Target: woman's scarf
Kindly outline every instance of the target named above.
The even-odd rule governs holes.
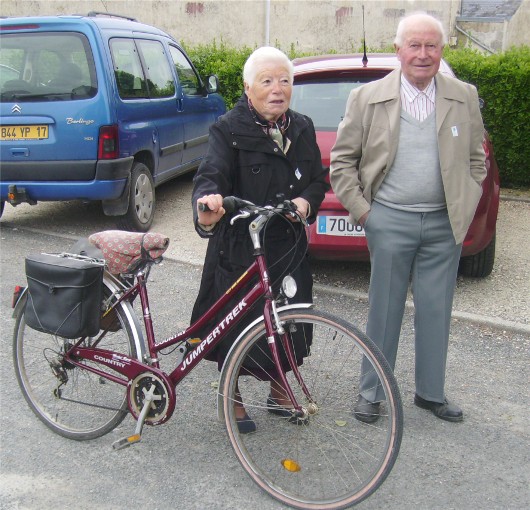
[[[264,132],[266,134],[271,137],[274,142],[279,146],[282,151],[286,153],[290,145],[290,141],[285,134],[290,124],[290,117],[285,113],[275,122],[266,120],[256,111],[249,97],[248,100],[248,106],[256,124],[260,126]]]

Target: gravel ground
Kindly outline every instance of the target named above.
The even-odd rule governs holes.
[[[216,363],[201,363],[177,388],[177,407],[171,420],[159,427],[145,427],[141,442],[126,450],[114,451],[111,446],[113,441],[133,431],[136,424],[130,416],[116,429],[107,435],[89,442],[70,441],[47,430],[31,412],[18,388],[13,371],[11,340],[13,325],[10,297],[15,284],[23,283],[23,259],[25,254],[61,250],[65,243],[60,237],[6,227],[2,232],[0,303],[0,329],[3,345],[0,369],[0,510],[166,510],[288,510],[259,490],[243,472],[231,448],[223,425],[217,419],[214,383],[218,380]],[[530,469],[528,367],[530,335],[459,320],[453,323],[448,361],[447,394],[464,409],[465,422],[454,424],[435,419],[430,412],[414,407],[414,333],[412,313],[406,310],[396,371],[404,408],[404,434],[399,457],[389,477],[373,495],[354,508],[358,510],[522,510],[527,508]],[[164,261],[149,277],[149,290],[157,337],[164,338],[188,325],[201,270],[200,266]],[[319,308],[346,318],[363,330],[368,309],[364,299],[351,299],[337,288],[337,293],[315,291],[315,299]],[[168,369],[175,358],[169,355],[162,358],[163,368]]]

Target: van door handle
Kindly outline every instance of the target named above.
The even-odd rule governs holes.
[[[183,99],[177,99],[176,101],[177,107],[177,111],[182,112],[183,110]]]
[[[28,157],[29,155],[29,149],[27,148],[11,148],[11,152],[12,156],[17,157]]]

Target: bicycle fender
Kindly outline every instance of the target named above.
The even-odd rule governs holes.
[[[223,397],[219,390],[221,388],[224,377],[224,372],[226,361],[230,356],[232,351],[239,341],[245,336],[247,332],[259,323],[264,321],[264,316],[262,315],[249,324],[238,336],[234,342],[226,356],[220,373],[217,396],[217,412],[219,421],[224,421],[223,402],[222,403]],[[314,303],[298,303],[281,306],[277,308],[277,313],[288,310],[303,308],[309,309],[314,307]]]
[[[143,361],[145,352],[145,342],[141,326],[137,316],[129,302],[123,302],[123,308],[128,319],[132,330],[137,353],[137,358],[139,361]],[[113,276],[105,270],[103,283],[112,292],[118,292],[124,288],[123,284]]]

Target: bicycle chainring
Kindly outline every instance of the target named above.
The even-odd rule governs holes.
[[[150,372],[144,372],[135,377],[129,384],[128,393],[128,402],[129,408],[133,416],[138,419],[146,401],[146,397],[154,384],[153,399],[149,405],[149,409],[145,419],[145,423],[151,425],[156,425],[166,422],[171,416],[175,406],[175,394],[172,386],[169,380],[161,374],[157,374]]]

